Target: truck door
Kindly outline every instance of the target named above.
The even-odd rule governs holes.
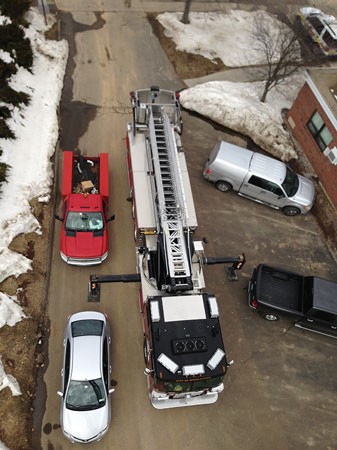
[[[239,192],[243,195],[251,198],[266,204],[279,208],[282,206],[285,195],[282,190],[280,186],[272,182],[262,178],[255,175],[248,174],[240,188]]]
[[[337,315],[329,312],[319,310],[311,309],[298,324],[302,325],[302,326],[309,329],[320,333],[329,335],[337,338]]]

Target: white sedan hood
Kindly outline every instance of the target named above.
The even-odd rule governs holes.
[[[109,420],[108,401],[105,406],[98,409],[87,411],[76,411],[65,408],[63,410],[63,424],[64,430],[77,440],[87,441],[92,439],[104,430],[109,425]]]

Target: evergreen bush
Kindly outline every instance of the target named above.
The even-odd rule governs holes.
[[[17,71],[17,65],[28,70],[32,69],[33,59],[33,54],[29,39],[25,38],[23,27],[27,26],[24,16],[32,4],[32,0],[0,0],[0,11],[1,15],[9,17],[12,23],[0,26],[0,49],[8,52],[15,61],[11,63],[7,63],[0,59],[0,102],[18,107],[22,104],[28,105],[29,99],[29,95],[23,92],[17,92],[8,85],[8,81]],[[6,123],[6,119],[11,118],[11,110],[6,106],[0,106],[0,138],[11,139],[15,139],[15,135]],[[6,180],[7,166],[4,162],[0,162],[0,184]],[[2,155],[2,151],[0,147],[0,156]]]
[[[15,22],[25,25],[24,16],[27,11],[28,11],[32,4],[32,0],[0,0],[0,10],[2,15],[6,16],[11,18],[12,22],[17,23]]]

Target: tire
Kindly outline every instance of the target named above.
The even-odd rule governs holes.
[[[147,366],[148,366],[150,350],[149,349],[149,345],[148,341],[146,337],[144,337],[143,346],[144,361],[147,368]]]
[[[277,321],[281,318],[276,314],[265,312],[266,313],[262,313],[262,316],[265,320],[270,321]]]
[[[300,209],[296,207],[292,206],[285,206],[282,211],[284,215],[289,216],[295,216],[300,214]]]
[[[226,193],[226,192],[230,192],[232,189],[232,187],[230,183],[223,181],[217,181],[215,185],[216,188],[220,191]]]

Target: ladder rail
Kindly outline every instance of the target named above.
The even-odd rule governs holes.
[[[174,130],[170,127],[170,123],[167,114],[164,114],[164,125],[169,143],[169,147],[173,150],[168,155],[170,159],[173,170],[172,176],[175,178],[175,188],[178,199],[179,208],[181,212],[183,222],[183,226],[187,226],[188,212],[187,204],[184,190],[181,170],[178,158],[178,152],[176,144],[174,137]],[[177,189],[179,185],[180,189]]]
[[[156,110],[151,104],[149,110],[149,123],[150,139],[152,155],[152,165],[154,169],[158,209],[158,216],[163,230],[165,255],[171,278],[180,279],[191,277],[190,268],[190,255],[186,245],[184,233],[184,223],[186,223],[186,206],[182,201],[183,195],[181,195],[182,185],[181,173],[179,174],[178,154],[169,120],[164,110],[156,108]],[[181,186],[178,190],[178,182]]]
[[[149,143],[148,139],[146,139],[146,153],[148,168],[148,174],[150,182],[151,192],[151,196],[153,204],[153,209],[155,217],[156,228],[157,234],[160,232],[160,227],[158,214],[155,197],[155,195],[156,197],[154,184],[152,176],[152,170],[151,157]]]

